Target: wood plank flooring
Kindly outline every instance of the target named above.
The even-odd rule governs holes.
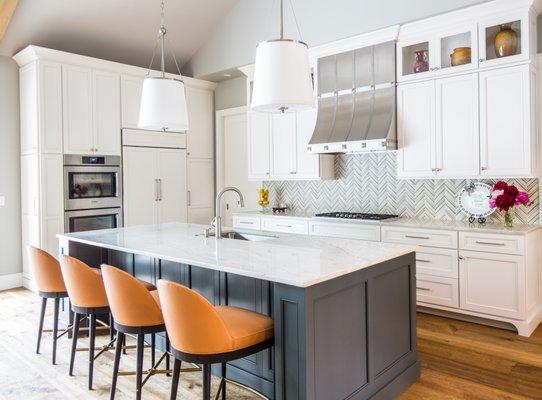
[[[399,400],[450,400],[454,399],[479,400],[508,399],[513,400],[542,399],[542,326],[529,338],[524,338],[510,331],[424,314],[418,314],[418,347],[422,370],[422,377],[401,396]],[[39,308],[39,298],[27,290],[17,289],[0,292],[0,400],[109,399],[109,391],[113,354],[108,352],[95,363],[95,391],[87,391],[87,353],[77,353],[75,378],[67,375],[70,341],[64,338],[59,340],[58,365],[50,365],[50,336],[45,333],[42,344],[42,355],[34,354]],[[188,373],[181,376],[178,398],[184,400],[201,400],[201,373]],[[147,400],[169,399],[170,379],[164,376],[153,376],[143,390],[143,398]],[[133,399],[135,382],[133,377],[119,377],[116,400]],[[256,398],[249,393],[230,386],[227,399],[243,400]],[[123,359],[120,369],[133,369],[135,365],[135,351],[130,351]],[[213,378],[213,393],[217,388],[218,380]],[[50,312],[45,325],[50,326]],[[108,338],[102,337],[100,343],[105,343]],[[147,368],[150,362],[146,359]]]

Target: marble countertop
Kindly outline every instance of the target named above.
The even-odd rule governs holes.
[[[232,239],[205,238],[202,233],[207,226],[174,222],[157,225],[151,225],[63,234],[56,235],[62,240],[69,240],[110,249],[149,256],[162,259],[295,286],[300,287],[307,287],[416,251],[416,246],[302,235],[253,232],[274,238],[266,241],[247,241]]]
[[[471,224],[467,221],[450,221],[423,219],[403,218],[398,218],[393,220],[381,221],[353,220],[321,217],[315,217],[314,214],[289,212],[284,214],[275,214],[269,211],[246,211],[234,213],[234,215],[247,215],[263,217],[274,217],[281,218],[285,217],[299,219],[351,224],[378,224],[381,226],[392,226],[416,228],[434,229],[464,231],[474,231],[484,233],[512,234],[523,235],[534,231],[540,229],[540,225],[515,224],[512,228],[506,228],[503,224],[490,222],[483,224],[476,223]]]

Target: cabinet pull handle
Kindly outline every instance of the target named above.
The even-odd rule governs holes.
[[[425,263],[429,263],[432,261],[428,260],[422,259],[417,259],[414,261],[419,262]]]
[[[187,192],[187,205],[190,206],[191,206],[191,192],[189,189]]]
[[[484,59],[483,58],[479,59],[479,62],[483,62],[487,60]]]
[[[159,200],[158,193],[158,179],[155,179],[154,189],[155,193],[155,199],[153,200],[157,201]]]
[[[430,288],[420,287],[417,286],[416,289],[419,290],[430,292],[433,291]]]
[[[275,225],[278,227],[281,227],[292,228],[292,225],[280,224]]]
[[[158,179],[158,196],[159,194],[158,200],[161,201],[162,201],[162,183],[161,179]]]
[[[505,246],[505,243],[500,242],[496,243],[494,242],[476,241],[475,243],[483,245],[487,245],[500,246]]]
[[[427,240],[431,238],[429,237],[423,236],[409,235],[405,235],[406,238],[418,239],[422,239]]]
[[[482,166],[481,169],[483,171],[487,170],[487,167],[486,166]]]
[[[240,224],[253,225],[254,223],[255,222],[243,221],[239,221]]]

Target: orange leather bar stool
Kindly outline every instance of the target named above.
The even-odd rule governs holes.
[[[155,373],[170,373],[169,366],[169,342],[166,335],[166,351],[155,365],[153,356],[152,366],[144,380],[142,380],[143,370],[144,340],[145,334],[150,334],[154,342],[155,333],[165,332],[165,327],[157,291],[149,291],[142,281],[115,267],[103,264],[101,268],[106,291],[114,321],[114,327],[117,332],[117,339],[110,399],[114,399],[119,369],[122,345],[126,334],[137,334],[136,398],[141,399],[143,385]],[[166,357],[166,370],[157,370],[159,366]],[[134,374],[131,372],[121,372],[122,375]]]
[[[58,338],[67,333],[70,327],[66,328],[62,334],[58,336],[58,324],[60,299],[69,297],[63,279],[59,262],[51,255],[45,251],[32,246],[27,246],[27,251],[35,280],[38,289],[38,293],[42,300],[39,325],[36,352],[39,355],[42,334],[44,331],[43,327],[47,301],[50,298],[54,299],[53,336],[52,359],[53,366],[56,362],[56,356],[57,342]]]
[[[204,297],[195,291],[177,283],[159,279],[158,284],[159,296],[166,327],[171,343],[171,352],[175,359],[174,364],[172,386],[170,400],[176,400],[181,361],[203,364],[203,400],[210,400],[211,364],[220,363],[222,367],[222,378],[216,398],[221,394],[224,400],[226,393],[226,382],[245,387],[261,397],[265,397],[255,390],[230,380],[226,378],[226,362],[241,358],[273,346],[274,324],[271,318],[262,314],[240,308],[227,306],[214,306]]]
[[[81,319],[85,317],[89,318],[89,365],[88,388],[92,390],[94,361],[97,356],[103,353],[103,349],[95,358],[95,342],[97,315],[110,313],[109,303],[107,298],[103,281],[99,269],[92,268],[79,260],[70,256],[62,255],[60,258],[60,262],[62,273],[70,299],[71,307],[74,314],[72,345],[69,372],[72,377],[80,323]]]

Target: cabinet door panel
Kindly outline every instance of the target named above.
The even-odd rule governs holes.
[[[156,213],[157,194],[156,183],[156,179],[158,178],[156,150],[151,148],[125,147],[123,153],[123,176],[124,198],[124,225],[128,226],[152,224],[157,222]]]
[[[30,154],[38,151],[38,102],[36,101],[38,80],[38,76],[36,63],[25,65],[21,68],[19,73],[20,109],[20,132],[21,154]]]
[[[528,65],[523,65],[480,72],[480,99],[481,171],[482,176],[526,176],[531,174],[531,102],[529,78],[530,71]]]
[[[39,102],[40,112],[38,113],[40,120],[40,151],[43,153],[49,153],[62,154],[62,72],[61,65],[57,63],[39,61]]]
[[[505,317],[521,318],[525,309],[524,300],[525,274],[524,258],[519,256],[463,251],[460,254],[460,305],[462,309]]]
[[[248,116],[248,178],[255,180],[269,179],[270,175],[270,118],[268,114],[249,111]]]
[[[304,178],[319,178],[319,155],[309,153],[307,147],[315,128],[317,115],[317,109],[306,111],[297,113],[296,155],[296,173],[295,177],[299,179]]]
[[[67,65],[63,65],[62,71],[63,83],[63,121],[64,153],[69,154],[91,154],[94,147],[93,134],[92,91],[92,74],[91,69]]]
[[[121,124],[120,123],[120,88],[119,75],[103,71],[93,70],[93,108],[95,148],[98,154],[107,155],[120,155]]]
[[[209,90],[187,87],[186,90],[188,115],[189,121],[189,128],[187,134],[187,157],[213,158],[214,154],[214,137],[213,116],[214,112],[213,105],[213,93]]]
[[[436,142],[437,176],[456,177],[476,176],[479,172],[479,140],[478,107],[478,74],[470,74],[460,76],[436,80]]]
[[[271,168],[271,174],[273,179],[289,179],[293,178],[296,172],[296,113],[285,113],[283,114],[272,114],[271,129],[272,133],[271,138],[272,159]]]
[[[187,218],[186,197],[187,193],[186,180],[186,150],[176,149],[160,149],[155,151],[157,151],[159,163],[159,219],[160,223],[171,222],[175,221],[180,222],[186,222]]]
[[[187,162],[188,193],[189,191],[188,206],[190,208],[202,208],[213,207],[214,203],[214,163],[212,159],[188,159]]]
[[[141,95],[144,77],[124,75],[121,78],[121,91],[122,125],[123,128],[138,128],[140,103],[141,101]]]
[[[435,151],[435,110],[434,81],[428,81],[419,83],[407,84],[398,86],[398,136],[399,148],[397,160],[399,177],[429,177],[434,176],[435,161],[434,157]]]

